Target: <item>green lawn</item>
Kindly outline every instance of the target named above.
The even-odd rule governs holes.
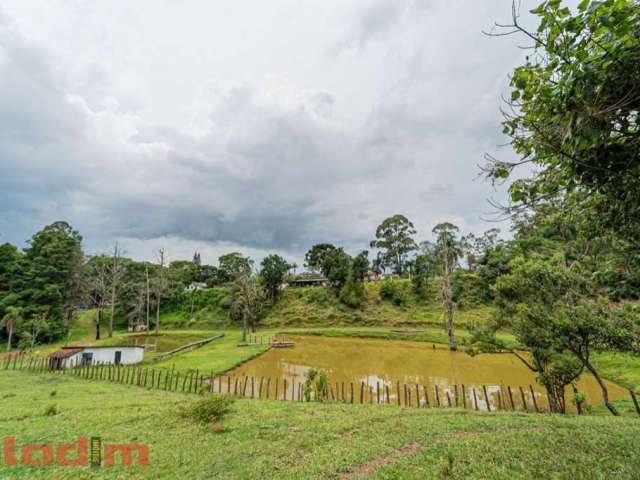
[[[0,479],[80,479],[85,478],[236,479],[267,478],[290,479],[363,478],[408,479],[453,478],[462,479],[599,478],[634,479],[640,477],[640,457],[637,453],[640,419],[629,418],[560,416],[504,413],[475,413],[462,410],[401,408],[395,406],[323,404],[257,400],[238,400],[228,418],[223,421],[226,430],[218,434],[206,426],[195,425],[177,415],[178,409],[197,397],[188,395],[78,379],[67,375],[40,375],[26,372],[0,371],[0,438],[14,435],[18,444],[33,443],[58,444],[75,441],[77,436],[100,436],[105,443],[144,443],[150,447],[150,466],[116,467],[93,470],[74,467],[0,467]],[[55,404],[58,414],[46,417],[45,409]]]

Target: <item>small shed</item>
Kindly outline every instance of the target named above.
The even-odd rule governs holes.
[[[113,346],[79,346],[65,347],[52,353],[49,358],[51,369],[65,369],[80,365],[93,364],[101,364],[126,365],[139,363],[143,360],[144,352],[144,347],[139,346],[119,345]]]
[[[307,287],[329,286],[329,279],[322,277],[313,277],[309,278],[300,278],[289,281],[284,288]]]

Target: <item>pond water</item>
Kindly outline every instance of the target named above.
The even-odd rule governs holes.
[[[253,396],[265,396],[268,381],[270,399],[276,394],[275,383],[279,382],[278,397],[282,399],[285,382],[287,398],[297,398],[306,372],[313,367],[326,371],[329,377],[332,398],[350,401],[353,389],[354,402],[377,403],[425,404],[446,406],[457,402],[460,407],[464,399],[465,407],[483,410],[503,408],[528,409],[549,409],[544,389],[536,383],[534,374],[511,354],[485,354],[472,357],[463,352],[450,352],[446,346],[420,342],[318,337],[288,336],[286,340],[295,342],[294,348],[274,348],[228,373],[229,378],[219,378],[214,384],[214,391],[241,388],[246,377],[245,395],[251,395],[251,378],[253,378]],[[587,394],[587,403],[592,405],[601,404],[600,390],[593,376],[583,375],[578,384],[578,389]],[[611,399],[627,398],[627,391],[612,382],[607,382]],[[572,392],[566,391],[568,408]]]

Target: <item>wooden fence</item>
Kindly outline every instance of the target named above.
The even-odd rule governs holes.
[[[159,369],[134,365],[117,365],[101,363],[81,363],[66,369],[55,370],[51,358],[18,353],[2,359],[0,366],[1,370],[22,370],[40,373],[54,373],[60,375],[71,375],[79,378],[106,381],[152,389],[197,394],[206,392],[261,399],[273,399],[287,401],[305,401],[304,382],[293,378],[280,378],[239,376],[206,374],[197,370],[182,372],[172,369]],[[489,411],[505,410],[531,412],[549,411],[547,402],[541,403],[542,394],[534,390],[533,386],[460,385],[449,386],[408,384],[398,381],[391,383],[376,381],[375,385],[362,382],[337,382],[329,384],[326,401],[354,404],[388,404],[407,407],[454,407],[466,409]],[[635,391],[628,390],[636,411],[640,416],[640,407]]]

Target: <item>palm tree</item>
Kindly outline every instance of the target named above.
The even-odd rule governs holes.
[[[7,351],[11,351],[13,333],[15,329],[20,327],[24,320],[22,316],[22,310],[18,307],[11,306],[7,308],[7,312],[4,316],[0,322],[0,326],[6,329],[8,333]]]

